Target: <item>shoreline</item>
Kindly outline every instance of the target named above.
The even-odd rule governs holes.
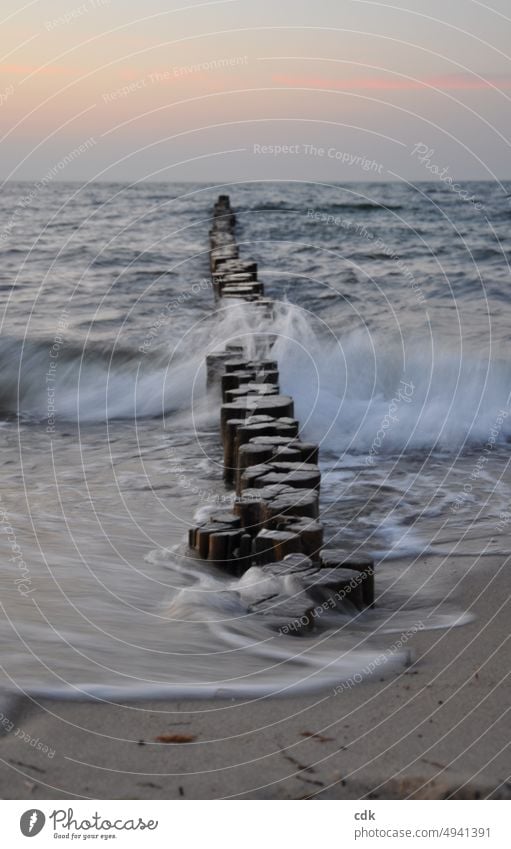
[[[457,608],[475,613],[473,620],[458,627],[418,631],[410,638],[411,662],[401,673],[379,675],[338,692],[246,702],[239,700],[137,700],[118,705],[41,698],[37,707],[26,697],[18,701],[14,719],[25,737],[12,733],[0,737],[0,794],[2,798],[271,799],[326,798],[510,798],[511,789],[504,723],[509,710],[505,684],[511,578],[503,554],[483,557],[476,554],[448,560]],[[413,567],[435,568],[437,558],[426,556]],[[26,740],[41,742],[56,752],[52,758]],[[448,597],[439,607],[453,605]]]

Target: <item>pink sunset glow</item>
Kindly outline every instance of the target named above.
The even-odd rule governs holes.
[[[173,179],[208,180],[215,176],[273,177],[282,171],[287,176],[327,176],[322,162],[290,160],[280,163],[254,156],[254,145],[311,144],[357,151],[384,163],[387,179],[396,173],[420,179],[421,170],[409,153],[418,142],[429,145],[444,164],[455,163],[461,177],[489,177],[509,171],[509,146],[506,141],[511,82],[506,61],[507,40],[501,21],[506,9],[483,10],[480,4],[458,0],[447,7],[436,0],[423,13],[376,4],[327,0],[306,8],[287,1],[277,6],[265,0],[255,5],[247,0],[228,0],[186,6],[149,0],[142,9],[132,1],[88,0],[80,5],[58,0],[31,3],[21,9],[9,0],[0,27],[0,109],[3,178],[35,179],[61,155],[93,134],[97,143],[90,152],[66,172],[66,179],[111,179],[148,178],[154,171]],[[459,144],[460,133],[471,140],[471,149]]]

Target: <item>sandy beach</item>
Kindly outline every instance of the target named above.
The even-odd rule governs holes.
[[[1,770],[0,793],[5,798],[247,799],[346,798],[509,798],[509,666],[508,629],[511,580],[505,555],[451,559],[442,565],[448,569],[456,608],[473,613],[472,622],[455,628],[419,631],[409,640],[410,664],[398,675],[376,676],[358,685],[303,698],[266,699],[249,703],[228,700],[183,702],[143,701],[118,704],[21,698],[4,702],[2,711],[15,725],[0,741]],[[426,571],[436,568],[435,558],[425,558],[420,565]],[[444,600],[452,611],[452,596]]]

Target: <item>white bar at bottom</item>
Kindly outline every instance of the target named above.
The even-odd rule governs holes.
[[[173,847],[198,847],[207,849],[268,849],[283,844],[299,847],[326,844],[341,849],[348,847],[437,847],[504,847],[511,844],[505,820],[505,801],[315,801],[148,801],[126,800],[72,801],[34,799],[30,801],[0,801],[3,847],[32,846],[37,847],[77,845],[104,846]]]

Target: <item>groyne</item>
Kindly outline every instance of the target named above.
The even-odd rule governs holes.
[[[250,611],[268,617],[285,633],[302,634],[316,628],[321,612],[341,607],[356,615],[374,605],[374,564],[370,557],[326,544],[324,528],[320,515],[321,476],[318,464],[319,446],[301,439],[299,423],[294,416],[294,398],[281,393],[278,363],[266,354],[268,346],[261,345],[261,356],[245,356],[245,345],[227,345],[223,350],[209,355],[206,362],[208,390],[220,400],[219,416],[225,484],[236,490],[232,510],[214,510],[208,519],[190,530],[189,546],[195,555],[238,577],[255,566],[261,570],[261,597],[251,602]],[[271,321],[274,306],[258,276],[257,262],[241,258],[236,238],[236,218],[227,195],[221,195],[214,206],[210,236],[210,265],[215,301],[225,307],[230,302],[248,304],[259,324],[261,316]],[[288,576],[292,582],[292,592],[269,593],[273,578],[280,587]]]

